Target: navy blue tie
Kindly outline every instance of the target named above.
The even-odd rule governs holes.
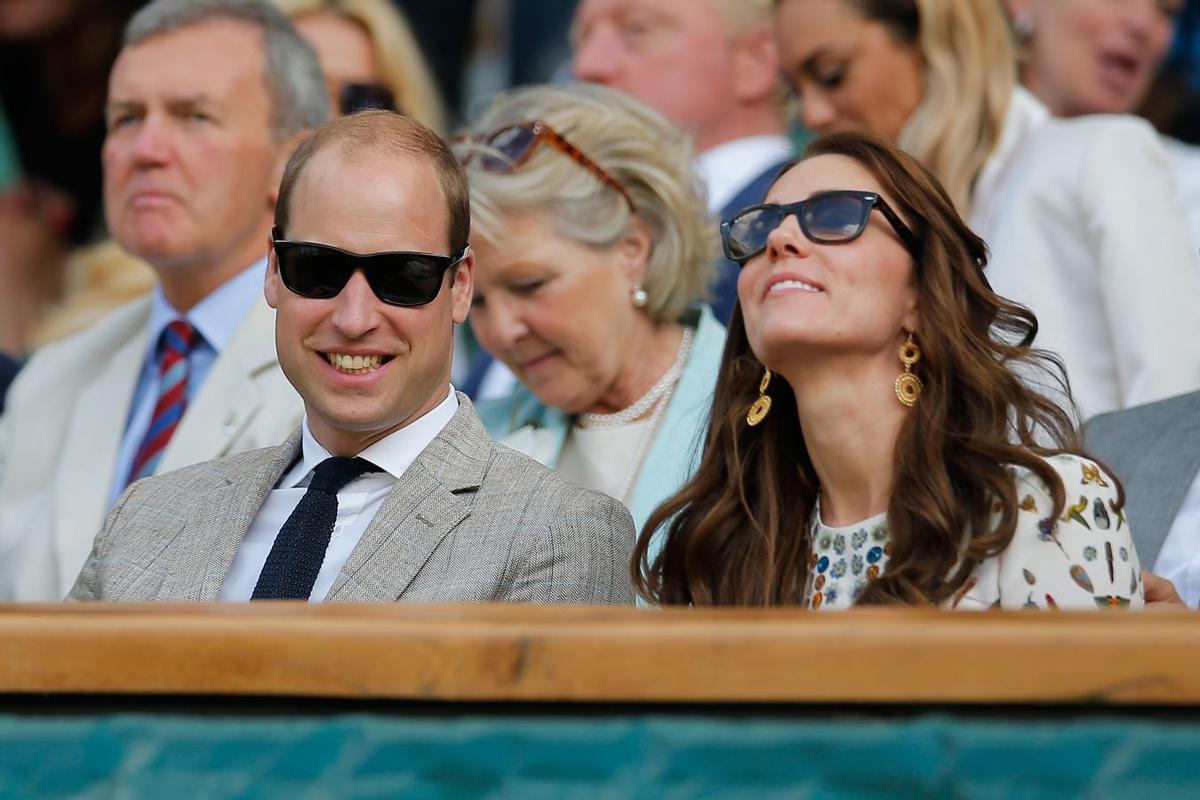
[[[278,533],[259,578],[251,599],[309,599],[323,562],[336,519],[338,506],[337,492],[350,482],[365,473],[380,471],[375,465],[361,458],[330,457],[316,466],[309,487]]]

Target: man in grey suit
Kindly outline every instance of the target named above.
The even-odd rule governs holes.
[[[1109,465],[1122,482],[1126,491],[1126,512],[1142,564],[1153,569],[1154,573],[1175,583],[1185,603],[1194,608],[1200,605],[1200,391],[1095,417],[1087,424],[1085,437],[1088,450]]]
[[[118,499],[71,593],[70,599],[196,601],[286,598],[339,601],[509,601],[579,603],[627,603],[632,601],[628,567],[635,531],[625,507],[604,495],[579,488],[531,460],[490,440],[468,399],[449,386],[453,325],[465,322],[471,303],[474,258],[467,244],[470,220],[465,174],[444,142],[417,122],[389,112],[365,112],[328,123],[296,151],[284,171],[269,250],[265,295],[276,312],[276,346],[283,371],[304,401],[303,424],[284,444],[184,468],[135,483]]]

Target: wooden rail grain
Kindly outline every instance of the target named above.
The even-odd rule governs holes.
[[[812,614],[787,610],[640,610],[628,608],[503,606],[327,605],[258,603],[238,605],[0,605],[0,693],[248,695],[460,701],[515,701],[930,704],[935,703],[1200,704],[1200,615],[1174,610],[1133,613],[954,613],[905,609],[865,609],[842,614]]]

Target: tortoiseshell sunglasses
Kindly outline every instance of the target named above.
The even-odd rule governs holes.
[[[475,137],[475,141],[483,143],[492,153],[472,152],[462,161],[465,167],[476,154],[484,170],[501,173],[511,172],[527,162],[539,143],[545,142],[569,157],[600,180],[620,193],[632,211],[636,212],[636,206],[627,190],[603,168],[547,123],[535,120],[504,126],[484,136]]]

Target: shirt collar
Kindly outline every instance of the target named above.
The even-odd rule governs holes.
[[[371,445],[356,455],[369,461],[394,478],[399,479],[408,468],[449,422],[456,412],[459,404],[453,386],[449,386],[446,398],[433,409],[422,416]],[[302,426],[301,461],[279,482],[279,488],[294,488],[320,463],[332,455],[316,439],[311,432],[306,413]]]
[[[708,209],[710,214],[717,214],[748,184],[772,165],[789,158],[793,152],[792,143],[787,137],[778,135],[761,135],[736,139],[711,148],[696,156],[696,169],[708,189]]]
[[[171,321],[182,317],[193,325],[206,343],[217,353],[221,353],[231,339],[256,300],[262,294],[267,262],[265,256],[219,286],[185,314],[174,309],[164,295],[160,284],[156,284],[152,293],[149,329],[149,352],[153,355],[162,332]]]

